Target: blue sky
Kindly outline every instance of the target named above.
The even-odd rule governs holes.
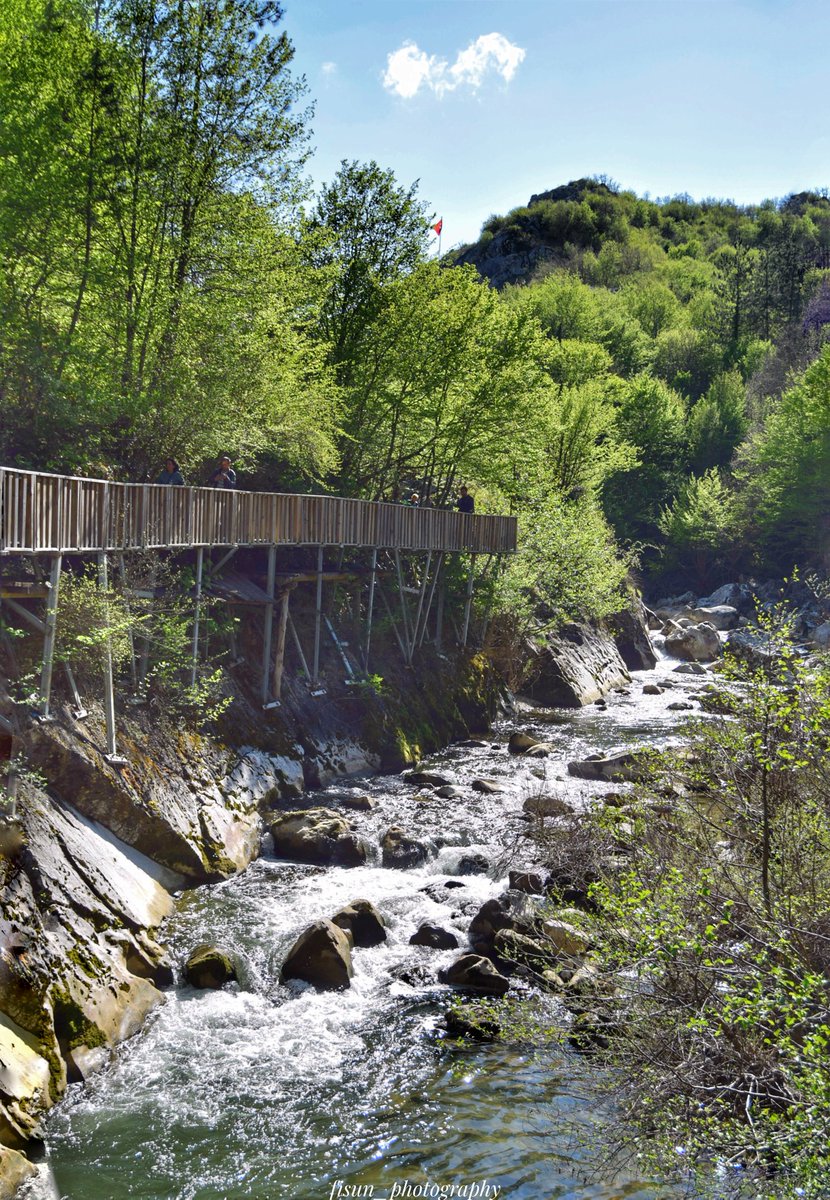
[[[312,175],[317,183],[331,179],[341,159],[375,160],[405,184],[420,179],[419,194],[444,221],[443,248],[475,239],[485,218],[525,203],[530,195],[584,175],[607,174],[627,188],[656,197],[680,192],[752,202],[830,183],[830,106],[828,102],[830,2],[813,0],[485,0],[285,0],[284,28],[296,46],[295,71],[306,76],[314,105]]]

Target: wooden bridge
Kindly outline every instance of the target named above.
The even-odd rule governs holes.
[[[7,612],[44,635],[39,704],[41,718],[49,719],[59,597],[64,555],[97,557],[99,585],[106,596],[114,558],[128,603],[147,604],[146,594],[130,591],[125,563],[130,551],[190,551],[196,559],[190,684],[196,682],[205,575],[213,592],[231,603],[259,606],[262,616],[261,704],[265,710],[280,704],[287,636],[291,635],[302,672],[314,696],[320,694],[321,639],[326,630],[351,681],[367,671],[377,595],[408,665],[426,639],[435,600],[433,643],[440,652],[444,625],[444,564],[447,554],[464,554],[469,561],[463,618],[456,632],[459,645],[467,645],[477,559],[486,554],[488,565],[517,550],[517,518],[333,497],[116,482],[0,467],[0,559],[30,558],[34,583],[0,579],[0,601]],[[323,608],[323,584],[357,580],[355,611],[362,625],[358,648],[348,651]],[[307,655],[289,611],[291,594],[301,584],[315,584],[313,640]],[[109,644],[105,657],[104,703],[109,761],[117,762],[114,679]],[[241,547],[267,552],[260,568],[249,562],[247,574],[230,583],[220,572]],[[278,555],[296,548],[316,548],[316,569],[297,569],[289,553],[282,556],[291,569],[278,572]],[[140,654],[133,643],[132,677],[136,701],[142,697],[148,642]],[[63,665],[75,702],[76,716],[86,714],[69,666]],[[324,569],[325,551],[337,551],[337,569]],[[43,617],[25,605],[45,601]],[[0,727],[12,732],[10,721],[0,713]],[[344,570],[346,554],[360,561]],[[213,549],[225,551],[214,561]]]
[[[453,511],[325,496],[250,492],[209,488],[119,483],[0,467],[0,554],[45,554],[122,552],[137,549],[250,546],[335,546],[393,550],[503,554],[516,550],[516,517],[464,514]]]

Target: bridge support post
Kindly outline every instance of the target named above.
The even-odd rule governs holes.
[[[274,544],[268,550],[267,601],[264,614],[263,637],[263,648],[261,690],[261,704],[265,707],[269,700],[269,683],[273,620],[275,603],[276,559],[277,549]]]
[[[443,572],[438,589],[438,593],[436,609],[436,627],[435,640],[436,652],[440,654],[442,651],[443,635],[443,623],[446,595],[446,584]]]
[[[194,624],[192,642],[191,667],[191,688],[195,688],[197,672],[202,590],[204,554],[203,547],[197,547],[196,566]]]
[[[283,592],[281,597],[273,681],[273,694],[276,702],[279,703],[281,696],[281,690],[284,666],[284,661],[286,634],[288,620],[291,588],[286,588]]]
[[[296,649],[307,681],[310,682],[311,678],[311,673],[296,628],[294,621],[289,612],[287,618],[287,624],[292,636],[292,640]]]
[[[44,645],[40,687],[41,707],[41,716],[48,721],[50,717],[50,702],[56,634],[57,611],[62,563],[62,556],[59,554],[52,557],[50,572],[49,591],[47,600],[44,637]]]
[[[109,606],[108,593],[109,589],[108,568],[108,560],[106,552],[98,553],[98,584],[103,596],[106,631],[104,650],[104,678],[105,692],[104,699],[107,746],[107,760],[114,765],[122,765],[127,761],[117,755],[112,650],[111,638],[109,630]]]
[[[395,548],[394,557],[395,561],[403,630],[405,645],[404,656],[407,664],[411,666],[412,656],[412,639],[410,635],[410,628],[409,615],[404,587],[400,551]]]
[[[318,687],[319,677],[322,606],[324,548],[321,544],[318,548],[317,565],[315,607],[315,627],[312,677],[311,682],[314,689]]]
[[[367,608],[366,627],[363,660],[364,672],[368,672],[369,658],[373,621],[374,604],[377,575],[377,549],[373,549],[371,555],[371,570]]]
[[[425,597],[427,590],[432,559],[432,551],[428,552],[420,587],[415,619],[410,648],[410,657],[409,661],[411,666],[414,658],[414,653],[419,641],[419,631]]]
[[[461,643],[463,647],[466,647],[468,638],[474,583],[475,573],[476,555],[472,553],[470,563],[465,604],[464,619]]]

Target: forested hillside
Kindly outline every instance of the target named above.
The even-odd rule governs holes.
[[[316,197],[305,184],[312,108],[304,82],[291,74],[292,48],[278,3],[253,0],[179,6],[133,0],[8,0],[0,20],[0,459],[26,467],[152,479],[167,454],[181,460],[188,482],[202,482],[218,451],[231,453],[243,487],[322,490],[387,500],[415,489],[432,504],[448,504],[465,481],[482,509],[519,512],[525,553],[504,582],[506,604],[540,591],[553,617],[610,610],[631,562],[663,581],[708,587],[740,571],[782,572],[825,556],[830,436],[826,331],[830,326],[830,199],[810,192],[749,208],[682,197],[653,202],[597,180],[582,180],[533,197],[529,205],[486,222],[480,241],[438,262],[428,256],[431,211],[418,192],[375,163],[348,162]]]

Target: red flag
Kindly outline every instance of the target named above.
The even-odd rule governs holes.
[[[433,229],[437,235],[441,235],[443,223],[442,217],[437,223],[432,226]]]

